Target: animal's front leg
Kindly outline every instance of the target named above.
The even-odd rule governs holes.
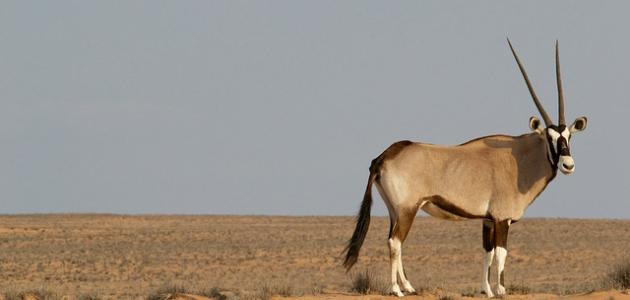
[[[496,222],[495,229],[495,252],[497,263],[497,274],[498,278],[497,293],[499,295],[505,295],[506,291],[504,285],[504,267],[507,255],[507,241],[509,228],[511,220],[505,220]]]
[[[484,221],[482,228],[482,233],[484,253],[484,262],[482,274],[481,291],[491,298],[494,297],[489,281],[490,270],[494,257],[494,230],[495,224],[491,221]]]

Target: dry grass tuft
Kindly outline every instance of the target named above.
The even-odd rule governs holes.
[[[290,285],[286,284],[264,284],[258,293],[258,297],[263,300],[271,299],[275,295],[279,295],[285,297],[295,296],[296,295],[293,289]]]
[[[89,294],[82,294],[76,299],[81,300],[101,300],[102,298],[97,295]]]
[[[221,291],[216,287],[214,287],[207,291],[202,291],[198,293],[199,295],[207,297],[216,299],[217,300],[227,300],[228,298],[225,294],[221,293]]]
[[[468,289],[466,290],[462,292],[461,291],[461,296],[464,297],[475,297],[476,293],[476,290],[472,289]]]
[[[32,290],[20,292],[8,292],[4,293],[4,298],[2,299],[9,300],[58,300],[62,298],[55,293],[51,291],[42,288],[40,289]]]
[[[11,292],[5,292],[2,294],[0,294],[0,299],[5,300],[21,300],[21,296],[20,298],[17,293]]]
[[[511,284],[507,286],[507,293],[511,295],[526,295],[530,293],[532,291],[531,290],[528,286],[521,284]]]
[[[310,292],[311,295],[319,295],[323,293],[324,291],[324,287],[318,284],[316,284],[311,287]]]
[[[273,295],[272,291],[266,286],[265,286],[263,287],[262,287],[257,296],[258,299],[263,300],[270,300]]]
[[[19,292],[11,291],[0,293],[0,300],[64,300],[68,299],[85,300],[99,300],[103,299],[99,296],[91,294],[81,294],[77,296],[63,296],[55,292],[41,288],[40,289],[28,290]]]
[[[630,261],[627,260],[622,263],[618,264],[607,276],[605,279],[605,284],[606,286],[621,290],[630,289]]]
[[[241,291],[236,291],[228,297],[231,300],[261,300],[260,295],[257,294],[259,293],[248,293]]]
[[[146,297],[146,300],[167,300],[176,295],[190,293],[188,289],[181,285],[175,284],[168,284],[170,285],[165,285],[157,289],[157,290]]]
[[[371,270],[367,270],[362,273],[360,272],[356,274],[352,282],[351,291],[356,292],[363,294],[378,293],[376,294],[385,295],[389,294],[389,288],[386,282],[381,278],[377,276]]]

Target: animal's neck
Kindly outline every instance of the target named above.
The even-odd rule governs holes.
[[[547,183],[554,179],[557,172],[557,167],[549,159],[549,147],[545,138],[537,133],[529,133],[521,136],[517,138],[521,151],[518,159],[523,161],[521,165],[525,165],[529,167],[534,180],[539,180],[544,178]]]

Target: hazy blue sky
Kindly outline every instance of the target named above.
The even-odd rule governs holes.
[[[629,3],[622,1],[403,1],[4,1],[0,13],[0,213],[65,212],[354,215],[363,195],[370,161],[396,140],[405,139],[455,145],[475,137],[497,133],[516,135],[528,132],[528,118],[537,113],[504,39],[511,37],[548,112],[557,119],[553,44],[559,38],[568,121],[585,114],[589,119],[588,130],[571,140],[576,172],[568,177],[560,174],[530,208],[525,216],[609,218],[627,218],[630,212],[627,119],[630,114]],[[376,214],[386,213],[382,201],[376,200]]]

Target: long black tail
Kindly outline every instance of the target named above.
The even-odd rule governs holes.
[[[368,231],[370,222],[370,216],[372,201],[371,191],[373,182],[377,176],[377,170],[374,161],[370,169],[370,174],[362,203],[356,219],[356,226],[352,236],[344,250],[347,253],[343,264],[348,272],[358,260],[359,253]]]

